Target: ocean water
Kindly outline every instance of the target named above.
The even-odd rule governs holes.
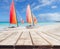
[[[11,23],[5,22],[0,22],[0,30],[1,28],[5,28],[13,25],[9,24]],[[56,24],[56,22],[39,22],[41,23],[38,23],[36,24],[42,26],[47,25]],[[25,24],[18,23],[18,25],[23,27],[24,26],[30,25],[27,23],[23,23]],[[16,26],[16,25],[15,24],[15,26]]]

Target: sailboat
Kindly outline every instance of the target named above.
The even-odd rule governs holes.
[[[27,25],[28,29],[30,26],[31,28],[36,26],[34,25],[37,23],[37,19],[36,18],[32,13],[30,7],[30,5],[27,6],[26,17],[27,23],[31,24],[28,26]]]
[[[18,28],[17,16],[16,18],[16,13],[14,5],[14,1],[12,0],[12,2],[10,8],[10,24],[16,24]]]
[[[37,24],[37,20],[35,16],[33,15],[34,24]]]
[[[21,17],[20,21],[23,25],[24,23],[24,21]]]

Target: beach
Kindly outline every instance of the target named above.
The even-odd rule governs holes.
[[[27,27],[23,27],[9,28],[5,28],[1,30],[0,31],[0,45],[14,45],[12,46],[16,45],[20,45],[18,46],[23,45],[29,45],[34,46],[32,45],[37,45],[41,46],[42,45],[49,45],[53,46],[56,45],[60,45],[60,23],[51,25],[40,26],[36,28],[30,29],[25,28]]]

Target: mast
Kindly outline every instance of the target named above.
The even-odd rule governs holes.
[[[17,26],[18,27],[19,26],[18,23],[18,19],[16,9],[15,10],[16,14]],[[14,3],[14,7],[15,9],[15,5]]]
[[[34,25],[34,20],[33,15],[31,10],[32,21],[32,24],[34,27],[35,23]]]
[[[19,25],[18,25],[18,17],[17,17],[17,12],[16,12],[17,28]],[[15,10],[16,11],[16,10]]]
[[[31,10],[32,21],[32,24],[34,27],[35,23],[34,25],[34,20],[33,15]],[[30,9],[31,9],[31,8],[30,7]]]
[[[32,25],[34,26],[35,25],[34,22],[34,18],[31,10],[32,21]],[[30,7],[30,9],[31,9],[31,8]]]
[[[31,16],[32,16],[32,25],[35,26],[35,21],[37,22],[37,20],[35,20],[34,16],[31,10]],[[35,20],[35,21],[34,20]]]

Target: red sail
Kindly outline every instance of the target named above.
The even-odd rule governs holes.
[[[32,17],[30,8],[30,4],[29,6],[28,4],[26,14],[26,18],[28,23],[32,23]]]
[[[12,1],[12,3],[10,7],[10,24],[17,24],[16,14],[15,11],[14,4],[13,0]]]

